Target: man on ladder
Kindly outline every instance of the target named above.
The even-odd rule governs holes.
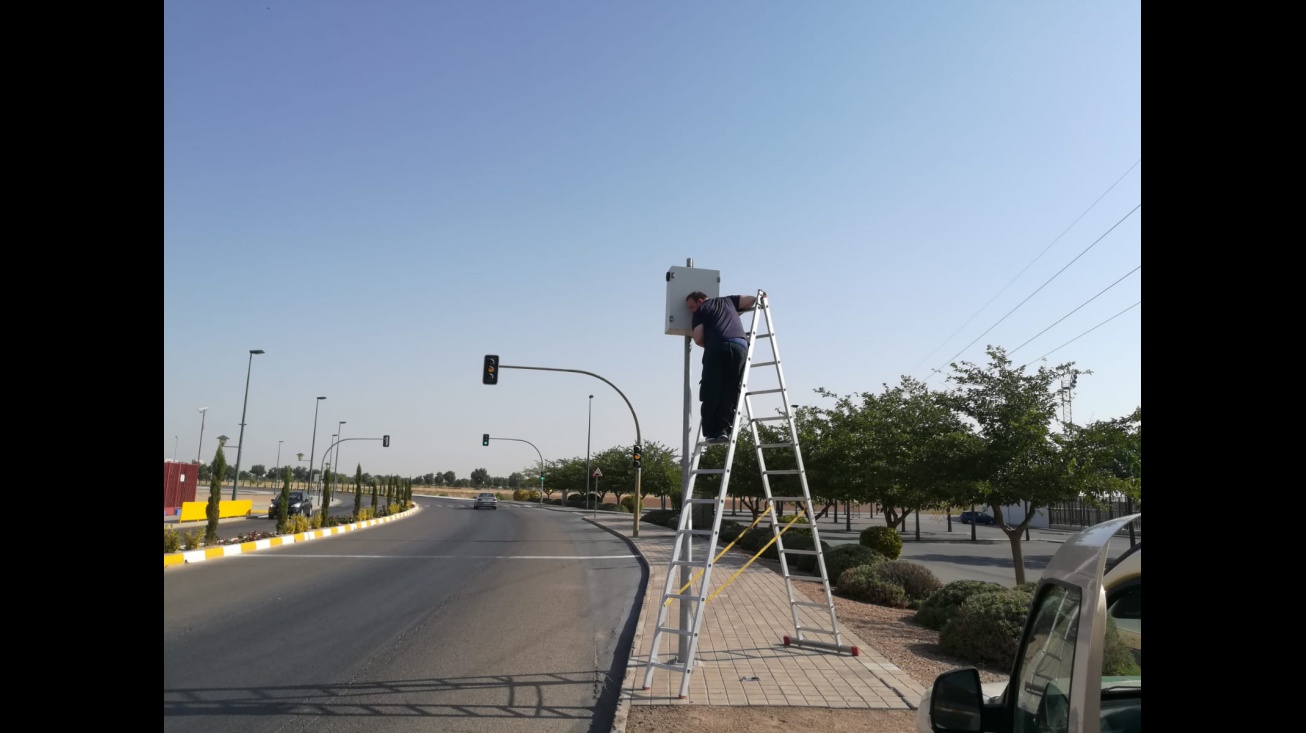
[[[700,291],[695,291],[686,297],[686,304],[692,316],[692,337],[695,343],[704,349],[699,395],[701,403],[701,428],[705,441],[710,444],[721,444],[729,441],[747,358],[748,343],[740,314],[754,308],[758,296],[738,295],[710,298]]]

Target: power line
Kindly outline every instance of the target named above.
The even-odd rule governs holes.
[[[1035,359],[1021,366],[1023,368],[1034,362],[1038,361],[1081,338],[1089,333],[1141,304],[1141,300],[1084,332],[1054,349]]]
[[[1060,234],[1042,251],[987,302],[953,333],[909,371],[914,372],[945,344],[950,341],[1004,292],[1058,241],[1100,202],[1125,177],[1141,162],[1141,157],[1132,165],[1086,209]]]
[[[1141,207],[1141,202],[1091,244],[1082,251],[1074,258],[1000,319],[955,354],[946,361],[951,362],[958,356],[977,342],[1022,306],[1092,248]],[[929,377],[922,381],[927,382]]]
[[[1141,264],[1126,274],[1082,304],[1020,345],[1009,351],[1008,355],[1013,354],[1018,350],[1040,336],[1095,299],[1112,288],[1141,268]]]

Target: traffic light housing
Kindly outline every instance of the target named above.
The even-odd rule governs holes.
[[[483,384],[489,385],[493,385],[497,384],[498,379],[499,359],[498,355],[485,355],[483,367]]]
[[[390,443],[390,435],[383,435],[383,447],[389,448]]]
[[[490,441],[490,437],[489,434],[483,434],[483,441],[482,445],[484,446],[488,446]]]
[[[633,466],[636,468],[640,468],[642,463],[642,451],[641,446],[635,445],[633,449]]]

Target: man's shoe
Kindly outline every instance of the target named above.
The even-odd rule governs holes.
[[[708,444],[721,444],[728,443],[730,439],[728,435],[720,435],[718,436],[713,436],[709,437],[704,441]]]

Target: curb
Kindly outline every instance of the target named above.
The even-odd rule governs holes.
[[[642,638],[645,624],[645,600],[648,590],[648,580],[638,593],[635,600],[639,611],[630,645],[622,678],[618,683],[618,698],[611,733],[625,733],[630,709],[630,699],[624,692],[631,660]],[[652,580],[651,567],[647,559],[630,537],[624,535],[589,518],[582,516],[581,519],[623,540],[644,567],[647,578]]]
[[[164,568],[206,561],[223,557],[239,555],[260,550],[313,540],[362,529],[408,517],[419,509],[416,505],[400,514],[296,534],[262,539],[238,544],[224,545],[164,555]]]

